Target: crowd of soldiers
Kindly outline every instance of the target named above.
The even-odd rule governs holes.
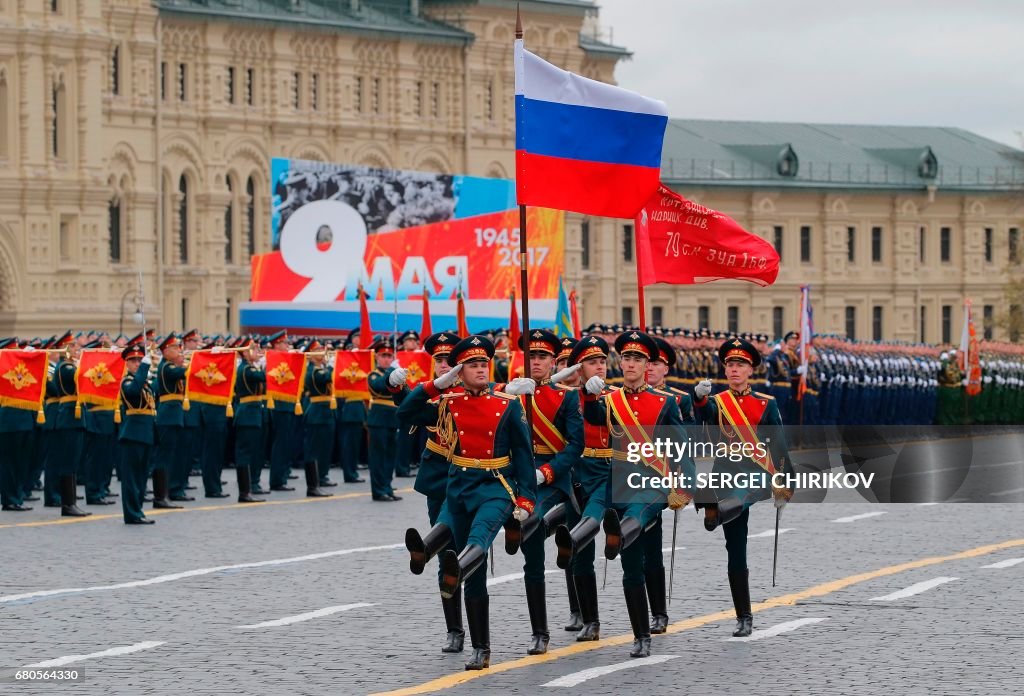
[[[860,343],[833,336],[814,336],[806,363],[799,359],[800,336],[792,331],[772,346],[765,335],[594,325],[578,340],[535,328],[513,346],[507,329],[465,337],[444,331],[421,339],[414,331],[363,340],[357,329],[338,342],[306,337],[293,341],[284,330],[268,336],[208,337],[194,331],[163,336],[64,335],[36,341],[3,340],[0,349],[46,350],[51,361],[42,423],[28,410],[0,406],[0,487],[4,511],[23,511],[42,494],[44,505],[72,517],[91,515],[78,506],[78,481],[84,482],[85,506],[115,504],[111,481],[116,468],[125,524],[153,524],[143,508],[175,508],[194,499],[190,475],[201,475],[205,498],[224,498],[222,471],[234,465],[240,504],[260,503],[270,492],[294,490],[292,468],[304,471],[307,497],[329,496],[331,466],[341,466],[344,483],[359,483],[365,455],[373,501],[396,502],[393,476],[415,477],[414,489],[426,497],[429,532],[408,529],[405,540],[412,572],[420,575],[435,556],[447,634],[443,652],[464,650],[463,599],[473,651],[466,669],[486,669],[490,657],[489,614],[485,574],[479,571],[502,527],[506,553],[523,553],[525,591],[531,626],[528,654],[544,654],[548,646],[545,539],[555,536],[556,565],[564,571],[571,629],[580,641],[600,640],[595,539],[603,529],[605,559],[622,558],[623,593],[634,636],[631,657],[650,655],[650,634],[664,632],[668,624],[661,513],[690,505],[703,510],[706,530],[724,529],[729,584],[738,623],[733,636],[749,636],[752,629],[746,550],[748,507],[769,498],[781,510],[793,493],[786,488],[713,490],[621,491],[611,485],[613,468],[662,476],[694,471],[694,458],[628,457],[628,446],[642,444],[654,427],[686,429],[690,424],[719,426],[714,437],[732,443],[769,443],[765,452],[741,460],[716,457],[715,470],[791,471],[784,424],[965,422],[1024,423],[1024,355],[1018,345],[981,344],[981,406],[963,408],[964,379],[953,349],[894,343]],[[76,369],[82,348],[119,350],[127,366],[120,390],[120,413],[81,403],[76,396]],[[190,355],[200,349],[235,352],[236,378],[233,404],[187,403],[184,385]],[[303,352],[309,364],[300,404],[267,398],[265,349]],[[365,399],[336,396],[329,350],[365,348],[375,351]],[[410,388],[408,369],[394,363],[397,349],[426,351],[434,363],[431,377]],[[943,390],[956,391],[961,399],[948,413]],[[514,346],[522,352],[521,368],[511,370]],[[269,468],[269,487],[263,488],[262,469]]]

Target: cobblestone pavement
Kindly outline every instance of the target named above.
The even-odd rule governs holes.
[[[410,574],[402,540],[405,527],[427,528],[424,500],[402,479],[401,503],[371,502],[367,484],[340,485],[334,498],[307,501],[300,491],[272,494],[269,504],[240,506],[230,500],[189,502],[185,511],[152,512],[156,526],[125,527],[118,508],[93,508],[94,517],[64,523],[49,509],[0,516],[0,670],[47,664],[82,671],[79,684],[0,684],[0,693],[149,694],[357,694],[409,688],[408,694],[448,689],[456,693],[755,693],[871,694],[1018,693],[1024,680],[1024,593],[1024,462],[1003,469],[1005,495],[993,504],[868,504],[853,493],[830,495],[824,504],[791,504],[782,515],[778,585],[771,587],[774,508],[765,503],[751,509],[749,551],[756,640],[728,641],[733,625],[721,532],[707,534],[693,511],[680,512],[670,635],[655,636],[650,660],[631,660],[619,562],[609,563],[601,599],[602,642],[578,645],[561,627],[568,617],[563,574],[555,569],[553,540],[548,542],[550,653],[540,657],[524,656],[530,632],[521,577],[522,559],[498,549],[491,593],[492,669],[477,674],[462,671],[465,656],[440,653],[444,630],[433,567],[419,577]],[[665,512],[665,547],[671,543],[672,513]]]

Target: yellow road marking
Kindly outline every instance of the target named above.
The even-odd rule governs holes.
[[[193,507],[185,507],[181,509],[145,509],[146,517],[168,514],[176,514],[203,511],[255,509],[278,505],[291,505],[335,501],[370,496],[369,491],[335,495],[331,497],[305,498],[290,500],[266,500],[261,504],[245,504],[233,503],[214,505],[205,505]],[[123,520],[123,513],[114,514],[94,514],[88,517],[70,517],[20,523],[6,524],[0,524],[0,529],[20,527],[37,527],[55,525],[73,524],[111,519]],[[403,488],[395,491],[405,493],[413,492],[412,488]]]
[[[768,599],[751,606],[752,613],[786,605],[792,605],[799,601],[830,594],[857,584],[906,571],[952,561],[966,559],[1024,545],[1024,538],[974,548],[950,555],[925,558],[850,576],[811,587],[801,591]],[[576,643],[565,647],[554,649],[543,655],[525,657],[496,664],[485,670],[461,672],[441,677],[421,684],[384,692],[378,692],[372,696],[408,696],[433,692],[454,687],[476,679],[524,667],[533,666],[589,651],[631,643],[633,639],[632,633],[592,642]],[[666,634],[672,634],[735,617],[733,610],[720,612],[689,618],[669,625]]]

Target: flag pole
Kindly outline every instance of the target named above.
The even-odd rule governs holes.
[[[525,205],[519,204],[519,214],[520,238],[519,242],[520,260],[520,274],[522,305],[522,327],[521,338],[527,336],[530,330],[529,309],[529,301],[527,253],[527,211]],[[532,394],[524,394],[525,413],[529,430],[532,438],[533,428],[533,403]],[[515,39],[520,41],[523,37],[523,30],[519,7],[517,3]],[[525,355],[527,360],[523,371],[528,373],[528,350]]]
[[[645,296],[644,287],[641,277],[641,266],[638,243],[638,231],[634,229],[633,237],[634,247],[634,259],[636,267],[637,289],[639,308],[639,323],[640,331],[646,332],[647,328],[645,306]]]

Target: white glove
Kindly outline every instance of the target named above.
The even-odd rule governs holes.
[[[256,363],[256,367],[261,370],[265,370],[266,366],[266,355],[260,357],[260,359]]]
[[[36,348],[32,346],[28,346],[23,349],[26,352],[32,352],[36,351]]]
[[[406,383],[407,382],[408,372],[405,368],[397,367],[389,374],[388,382],[391,387],[397,387]]]
[[[545,483],[546,479],[543,473],[539,469],[535,471],[536,475],[536,481],[537,487]]]
[[[220,346],[214,346],[211,351],[214,354],[219,354],[223,352],[223,348]]]
[[[559,383],[564,381],[570,377],[582,367],[581,362],[566,368],[554,374],[551,378],[551,383]]]
[[[595,375],[588,379],[585,385],[585,389],[589,394],[596,395],[600,394],[605,389],[605,382],[599,375]]]
[[[536,389],[536,382],[529,378],[516,377],[505,386],[504,392],[511,395],[534,394]]]
[[[803,375],[806,371],[806,366],[802,365],[801,365],[797,367],[796,373],[799,375]]]
[[[786,498],[780,496],[774,498],[774,505],[777,510],[781,510],[785,507],[788,502]]]
[[[528,518],[530,513],[524,508],[516,507],[512,514],[514,519],[520,522],[524,521]]]
[[[712,380],[704,379],[695,386],[694,393],[698,399],[702,399],[709,395],[712,389]]]
[[[141,364],[150,365],[152,364],[152,360],[150,354],[148,353],[147,352],[143,358],[142,357]]]
[[[456,382],[463,367],[463,364],[458,364],[445,374],[437,378],[433,381],[433,385],[437,390],[442,391],[452,386]]]

